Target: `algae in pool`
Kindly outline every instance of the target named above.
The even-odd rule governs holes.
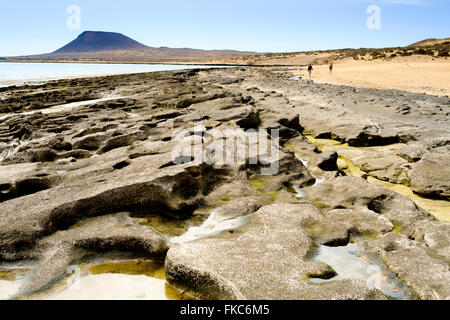
[[[412,189],[404,185],[394,184],[387,182],[382,181],[372,177],[369,177],[368,180],[371,183],[382,186],[391,190],[395,192],[403,195],[409,198],[413,201],[420,207],[432,214],[441,221],[450,222],[450,201],[429,199],[416,195],[412,190]]]
[[[195,298],[188,294],[181,291],[167,283],[165,274],[164,265],[149,261],[126,261],[124,262],[119,262],[96,265],[89,268],[90,272],[94,275],[108,274],[119,274],[135,276],[144,275],[164,282],[164,295],[167,300],[195,300]]]
[[[354,165],[352,161],[342,156],[339,156],[337,164],[338,164],[339,171],[340,170],[346,173],[347,175],[354,176],[362,178],[367,178],[368,174],[360,169]]]
[[[228,231],[233,231],[239,229],[243,227],[249,223],[251,219],[249,216],[240,216],[236,218],[232,219],[228,219],[217,215],[216,212],[212,212],[208,219],[199,227],[191,227],[187,232],[180,236],[172,238],[171,241],[173,243],[184,243],[191,242],[221,234],[222,233]]]
[[[309,135],[304,136],[311,142],[316,145],[319,150],[323,152],[323,151],[332,150],[334,147],[338,146],[352,148],[347,144],[343,144],[340,142],[335,140],[327,139],[317,139],[310,135]]]
[[[69,271],[75,271],[66,281],[63,285],[59,284],[33,298],[48,300],[196,300],[192,296],[173,287],[167,283],[163,264],[152,261],[142,260],[125,260],[127,261],[101,263],[97,264],[92,262],[69,267]]]
[[[250,181],[252,186],[257,187],[263,186],[263,184],[264,184],[262,180],[260,180],[254,179],[256,180],[252,180]]]
[[[161,280],[165,280],[165,275],[164,266],[160,264],[156,263],[152,261],[126,261],[122,262],[108,263],[91,266],[89,269],[90,273],[94,275],[105,274],[109,273],[114,274],[139,275],[143,275]]]
[[[5,269],[0,269],[0,281],[15,281],[17,277],[25,273],[23,272],[25,271],[18,269],[9,270]]]
[[[343,156],[339,156],[337,164],[339,169],[349,175],[366,178],[367,177],[367,173],[361,170],[353,164],[351,160],[344,157]],[[330,150],[334,151],[335,147],[352,148],[347,144],[343,144],[339,142],[334,140],[322,139],[316,139],[311,136],[307,136],[308,140],[315,144],[321,152]]]
[[[129,217],[135,218],[140,225],[149,227],[157,231],[170,237],[175,237],[180,236],[187,232],[191,227],[199,226],[207,220],[208,216],[205,211],[204,215],[203,213],[196,214],[186,219],[176,219],[165,217],[155,214],[145,214],[131,213]]]
[[[340,155],[338,161],[338,166],[340,170],[345,172],[348,175],[365,178],[370,183],[382,186],[407,197],[416,203],[420,207],[424,209],[441,221],[450,222],[450,201],[430,199],[415,194],[411,188],[403,184],[396,184],[385,182],[369,176],[369,174],[363,171],[353,164],[352,159],[348,159]],[[351,148],[355,148],[350,146],[347,144],[343,144],[335,140],[321,139],[317,139],[311,136],[307,136],[308,139],[317,146],[319,150],[323,151],[336,149],[334,147]]]

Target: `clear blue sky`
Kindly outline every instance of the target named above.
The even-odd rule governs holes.
[[[187,47],[205,49],[230,49],[266,52],[279,52],[352,47],[381,47],[406,45],[429,37],[450,37],[450,1],[446,0],[228,0],[113,0],[42,0],[36,1],[24,0],[4,1],[0,5],[0,56],[44,53],[53,51],[67,43],[84,30],[121,32],[149,46]],[[77,4],[81,10],[81,30],[71,30],[66,26],[68,5]],[[381,9],[381,30],[369,30],[365,24],[369,16],[366,12],[369,5],[378,5]]]

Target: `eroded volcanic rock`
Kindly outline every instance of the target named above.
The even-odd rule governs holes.
[[[169,282],[191,288],[209,299],[248,299],[252,300],[267,299],[293,300],[298,299],[374,299],[384,297],[380,292],[368,288],[365,283],[351,280],[338,281],[319,285],[308,282],[310,275],[320,276],[329,272],[327,265],[308,261],[307,255],[313,244],[309,234],[303,228],[319,223],[327,224],[317,208],[310,204],[291,205],[287,204],[278,204],[265,207],[249,217],[248,225],[233,233],[225,233],[216,237],[195,242],[172,246],[166,259],[166,271]]]
[[[106,253],[164,261],[168,282],[205,299],[386,299],[386,293],[364,281],[342,275],[326,263],[314,261],[313,257],[318,247],[341,248],[358,242],[368,255],[370,263],[386,268],[415,297],[423,299],[446,299],[449,295],[450,224],[440,221],[418,203],[394,191],[397,185],[444,209],[449,197],[448,156],[448,99],[387,90],[383,91],[288,81],[275,69],[231,68],[152,73],[54,81],[39,86],[2,89],[0,104],[0,250],[1,261],[35,260],[39,263],[20,294],[26,296],[46,289],[53,283],[63,281],[69,266],[87,257]],[[180,153],[195,144],[203,146],[203,153]],[[393,190],[371,183],[372,179],[392,183]],[[257,136],[268,140],[266,147],[261,149]],[[230,164],[220,157],[223,152],[232,160]],[[407,114],[401,111],[405,104],[410,108]],[[241,150],[229,141],[240,142]]]

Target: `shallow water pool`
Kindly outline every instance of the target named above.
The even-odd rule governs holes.
[[[413,294],[401,283],[391,271],[389,271],[381,260],[368,253],[356,242],[351,242],[347,246],[335,247],[330,247],[322,245],[318,246],[312,255],[312,260],[318,262],[322,262],[332,267],[337,273],[336,277],[327,280],[312,278],[311,281],[318,283],[348,279],[360,280],[366,282],[369,287],[378,289],[391,299],[405,300],[413,298]]]

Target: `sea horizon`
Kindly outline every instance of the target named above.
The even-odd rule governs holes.
[[[73,62],[0,62],[0,87],[18,86],[25,85],[38,85],[48,81],[76,78],[91,77],[114,75],[138,73],[183,70],[202,68],[221,67],[221,66],[202,65],[192,64],[155,64],[117,63],[95,63]]]

